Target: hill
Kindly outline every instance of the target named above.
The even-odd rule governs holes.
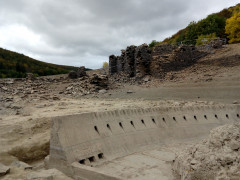
[[[57,65],[49,63],[42,62],[21,54],[15,52],[0,48],[0,78],[21,78],[26,77],[26,73],[32,73],[36,75],[37,76],[43,76],[50,75],[63,74],[67,73],[72,70],[77,70],[77,67],[69,66]]]
[[[214,13],[201,20],[197,22],[190,22],[190,24],[185,28],[179,31],[175,34],[168,38],[167,38],[161,42],[153,41],[150,45],[150,47],[154,47],[157,44],[192,44],[196,45],[201,44],[202,41],[210,40],[217,37],[227,39],[227,41],[233,42],[235,41],[231,41],[231,34],[226,34],[226,26],[228,23],[228,27],[233,28],[232,31],[236,31],[233,33],[239,33],[239,28],[240,24],[235,23],[231,23],[233,16],[240,16],[240,4],[237,4],[236,6],[225,9],[217,13]],[[235,26],[237,27],[232,27]]]

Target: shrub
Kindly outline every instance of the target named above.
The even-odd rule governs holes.
[[[217,38],[216,33],[211,33],[213,34],[203,35],[198,36],[198,38],[196,42],[196,45],[201,45],[206,44],[213,40],[213,39]]]

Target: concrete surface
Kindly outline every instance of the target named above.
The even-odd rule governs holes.
[[[136,86],[128,86],[121,90],[115,91],[110,91],[111,96],[101,95],[100,98],[108,98],[131,99],[135,99],[158,100],[175,100],[198,101],[211,101],[223,103],[231,104],[235,101],[240,102],[240,85],[238,81],[236,84],[232,83],[231,85],[225,82],[226,83],[220,84],[212,83],[211,85],[207,83],[197,84],[180,84],[176,85],[174,84],[166,86],[154,88],[155,87],[149,88],[140,88]],[[127,90],[131,90],[133,93],[127,95]]]
[[[168,164],[173,158],[173,154],[159,150],[162,145],[174,142],[179,142],[194,139],[208,135],[211,129],[220,125],[232,122],[239,121],[240,105],[217,106],[182,107],[180,108],[158,108],[146,109],[124,110],[104,112],[79,114],[54,118],[53,121],[51,131],[50,150],[49,167],[58,169],[70,176],[75,177],[75,179],[140,179],[159,179],[160,176],[163,179],[171,179],[172,175]]]

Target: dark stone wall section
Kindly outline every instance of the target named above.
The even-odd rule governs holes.
[[[118,72],[117,69],[117,57],[115,55],[111,55],[109,58],[109,74],[112,75]]]
[[[141,78],[145,76],[146,75],[150,75],[150,64],[152,60],[151,51],[148,47],[148,45],[144,44],[145,45],[138,46],[135,51],[135,65],[134,63],[135,71],[134,76],[137,78]]]
[[[140,79],[147,75],[151,75],[155,77],[159,77],[159,78],[163,77],[166,72],[179,70],[193,64],[200,58],[206,55],[208,53],[201,51],[197,50],[195,46],[182,45],[178,47],[173,45],[165,44],[156,46],[152,51],[147,44],[144,44],[140,46],[130,46],[125,49],[127,50],[122,50],[122,54],[119,56],[110,55],[109,60],[109,67],[110,75],[122,73],[129,77],[135,77]]]

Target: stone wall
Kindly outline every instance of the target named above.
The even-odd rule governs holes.
[[[117,74],[124,74],[128,77],[132,77],[141,78],[147,75],[151,75],[155,77],[159,77],[159,78],[163,77],[166,72],[178,70],[191,65],[197,61],[197,59],[207,54],[198,50],[193,46],[182,45],[178,47],[173,45],[165,44],[156,46],[152,51],[147,44],[144,44],[138,47],[134,46],[130,46],[125,49],[127,50],[122,50],[122,54],[119,56],[110,55],[109,60],[109,67],[110,75]]]
[[[148,47],[148,45],[144,44],[145,45],[138,46],[135,50],[135,71],[134,76],[138,78],[141,78],[145,76],[150,74],[150,64],[152,60],[151,51]]]

